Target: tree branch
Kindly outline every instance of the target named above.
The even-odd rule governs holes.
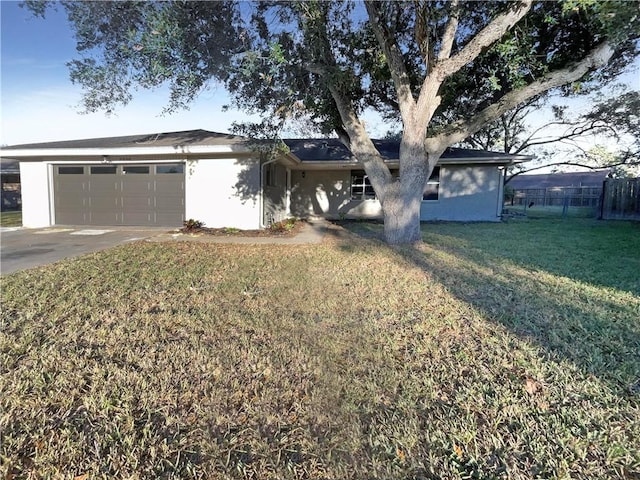
[[[546,168],[557,166],[569,166],[580,167],[592,170],[601,170],[607,168],[611,168],[617,166],[624,165],[624,162],[610,165],[602,166],[603,165],[598,166],[583,164],[582,163],[566,161],[567,162],[556,162],[535,167],[524,170],[519,171],[513,174],[506,179],[505,180],[505,185],[509,182],[515,177],[519,175]]]
[[[502,97],[495,103],[487,107],[478,113],[472,118],[455,122],[444,132],[437,136],[427,139],[426,143],[428,148],[437,148],[441,145],[451,145],[461,141],[478,131],[486,125],[494,122],[503,114],[525,101],[549,90],[578,80],[591,70],[603,66],[610,60],[614,53],[613,47],[606,41],[595,48],[580,61],[558,70],[548,73],[545,77],[517,90],[513,90]]]
[[[338,68],[334,55],[331,49],[326,29],[327,21],[316,26],[319,44],[324,64],[316,63],[306,65],[307,70],[321,77],[325,82],[334,101],[344,128],[335,129],[340,139],[363,165],[379,198],[383,203],[387,184],[392,182],[393,178],[388,168],[371,140],[358,116],[351,100],[336,83],[336,76],[333,71]]]
[[[486,149],[484,144],[482,142],[475,138],[471,137],[470,136],[467,140],[473,147],[481,149]]]
[[[512,174],[512,175],[505,179],[505,184],[507,183],[515,177],[522,174],[527,173],[545,168],[559,166],[571,166],[585,168],[591,170],[611,169],[616,167],[625,166],[633,166],[640,165],[640,158],[638,158],[638,152],[626,152],[623,156],[618,157],[618,161],[614,162],[595,165],[571,161],[565,161],[549,163],[542,165],[521,170]],[[588,156],[591,154],[580,147],[576,147],[583,151],[583,155]]]
[[[455,73],[478,56],[484,48],[489,46],[499,39],[528,12],[533,0],[524,0],[518,8],[505,12],[494,19],[471,40],[463,49],[453,56],[450,56],[457,28],[457,17],[454,11],[447,24],[443,41],[443,48],[440,53],[433,69],[429,71],[423,82],[418,100],[415,118],[421,123],[428,124],[441,102],[441,98],[438,94],[442,82],[449,76]],[[428,150],[435,154],[443,152],[447,145],[438,145],[430,143]]]
[[[459,4],[458,0],[452,0],[450,4],[450,15],[444,31],[441,47],[438,56],[438,61],[443,61],[450,58],[458,26],[459,16]]]
[[[500,15],[493,20],[483,29],[471,39],[465,47],[452,57],[444,59],[437,64],[435,73],[439,76],[441,81],[447,77],[455,73],[467,64],[474,60],[484,49],[500,39],[511,28],[521,19],[525,16],[530,9],[532,4],[532,0],[524,0],[517,8],[508,11]]]
[[[556,122],[550,122],[535,129],[531,133],[523,142],[523,144],[528,146],[530,141],[532,141],[537,134],[545,129],[555,125],[572,126],[578,125],[577,123],[569,122],[558,121]]]
[[[425,18],[428,16],[427,12],[429,8],[428,2],[423,2],[415,1],[416,14],[414,32],[415,40],[424,61],[427,66],[430,63],[433,46],[429,38],[429,28],[428,23]]]
[[[412,117],[415,103],[411,89],[411,83],[402,53],[392,36],[387,30],[382,22],[382,15],[379,9],[381,4],[374,1],[367,1],[365,4],[371,26],[378,41],[383,51],[390,70],[398,98],[399,109],[403,120],[407,120]]]
[[[562,142],[566,140],[571,140],[582,136],[588,133],[594,133],[601,132],[605,130],[610,130],[612,135],[615,137],[617,133],[609,125],[603,124],[599,124],[595,121],[583,126],[577,125],[572,129],[561,135],[548,138],[543,138],[537,139],[533,138],[533,134],[527,138],[527,140],[513,153],[518,153],[530,147],[543,145],[551,143]],[[553,122],[544,126],[547,127],[556,124],[563,124],[559,122]]]

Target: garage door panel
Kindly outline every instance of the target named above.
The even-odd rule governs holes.
[[[106,199],[96,206],[94,201],[92,205],[88,210],[92,213],[92,223],[96,217],[102,218],[109,218],[113,221],[117,221],[118,216],[121,212],[121,210],[117,203],[114,200],[116,199]]]
[[[109,196],[113,197],[119,190],[117,181],[102,182],[96,181],[92,179],[90,182],[90,194],[93,196]]]
[[[156,188],[156,197],[177,198],[184,199],[184,190],[177,188]]]
[[[98,212],[94,210],[91,212],[91,216],[90,225],[117,225],[121,223],[120,214],[115,212]]]
[[[184,205],[184,195],[168,194],[155,194],[156,204],[159,207],[163,206],[176,205]]]
[[[133,205],[143,201],[148,204],[148,200],[152,200],[154,197],[153,193],[149,194],[150,193],[143,193],[135,192],[137,193],[125,194],[121,194],[122,203],[125,207],[128,205]]]
[[[149,178],[142,178],[123,177],[121,181],[121,188],[123,192],[132,193],[143,191],[153,191],[153,179]]]
[[[149,225],[180,226],[184,219],[184,164],[172,164],[106,165],[63,165],[54,167],[54,199],[56,223],[61,224],[115,225]]]
[[[117,208],[121,205],[121,197],[112,195],[103,195],[93,195],[89,198],[91,207],[95,209],[96,208],[112,209]]]
[[[69,181],[65,179],[65,180],[55,182],[55,187],[60,197],[65,198],[78,198],[78,196],[84,196],[88,191],[88,182],[78,178],[78,181]]]
[[[184,211],[184,200],[180,198],[176,198],[156,197],[156,208],[159,212],[164,211],[169,211],[173,212],[180,211],[180,212]]]
[[[156,221],[158,225],[165,226],[182,226],[185,219],[184,213],[180,212],[158,212],[156,215]]]
[[[123,196],[147,196],[150,194],[154,193],[153,182],[151,181],[131,181],[128,179],[122,182],[122,187],[121,192]]]
[[[167,176],[159,176],[156,180],[156,184],[155,188],[156,192],[171,193],[178,195],[184,193],[184,182],[176,180],[172,178],[167,178]]]
[[[123,214],[123,219],[122,224],[130,226],[141,225],[152,225],[156,224],[155,220],[155,216],[153,212],[136,212],[128,211]]]
[[[93,194],[89,197],[90,201],[90,210],[93,212],[117,212],[119,209],[119,197],[114,196],[114,194],[106,195],[100,191],[100,195]]]
[[[143,211],[151,210],[155,209],[154,201],[153,197],[143,196],[129,196],[125,197],[122,197],[122,203],[124,211],[138,211],[145,210]]]
[[[79,225],[88,224],[88,217],[87,213],[79,211],[67,211],[56,214],[56,223],[62,225]]]
[[[55,203],[58,205],[69,208],[88,208],[90,205],[90,197],[84,197],[81,193],[76,195],[72,195],[58,196]]]

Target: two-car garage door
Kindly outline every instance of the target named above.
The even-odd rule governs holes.
[[[55,165],[53,174],[54,184],[55,223],[61,225],[133,225],[181,226],[184,219],[184,201],[185,197],[184,184],[184,163],[158,164]]]

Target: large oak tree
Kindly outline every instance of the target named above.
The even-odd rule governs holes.
[[[305,121],[325,133],[334,132],[349,148],[366,171],[383,208],[386,240],[393,244],[419,242],[421,197],[431,172],[443,152],[522,103],[545,92],[583,81],[599,82],[611,77],[635,56],[640,29],[640,20],[635,2],[574,0],[552,2],[512,1],[479,2],[418,0],[409,2],[365,2],[325,1],[241,3],[225,2],[62,2],[76,33],[81,58],[70,63],[72,80],[84,86],[87,110],[107,109],[128,102],[136,87],[151,88],[168,82],[172,91],[168,109],[185,107],[212,81],[224,82],[236,106],[262,114],[267,126],[287,121]],[[372,141],[361,115],[369,108],[402,123],[399,178],[392,175]],[[43,15],[46,4],[39,2],[28,3],[35,12]]]

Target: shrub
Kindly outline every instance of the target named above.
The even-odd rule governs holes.
[[[272,231],[279,232],[283,233],[291,231],[295,226],[298,220],[294,218],[290,218],[274,223],[269,227]]]
[[[188,231],[196,231],[200,229],[204,226],[204,222],[193,219],[188,219],[183,222],[183,230]]]

